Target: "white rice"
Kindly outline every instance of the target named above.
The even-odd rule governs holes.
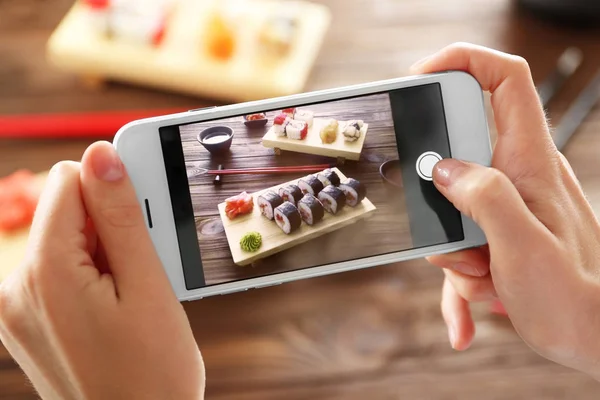
[[[291,225],[288,218],[281,211],[276,209],[275,212],[275,220],[278,226],[282,229],[284,233],[289,234],[291,230]],[[279,220],[279,217],[281,217],[282,221]]]
[[[299,203],[298,209],[301,214],[302,218],[306,224],[311,225],[313,225],[313,216],[312,211],[308,205],[303,203]]]
[[[309,128],[312,127],[313,123],[314,115],[312,111],[306,110],[297,110],[294,119],[306,122]]]
[[[258,200],[258,204],[262,214],[269,220],[273,220],[274,216],[273,209],[270,203],[265,199],[259,196]]]
[[[318,198],[321,202],[326,211],[331,212],[329,213],[335,214],[337,211],[337,203],[335,199],[327,193],[323,191],[319,193]]]

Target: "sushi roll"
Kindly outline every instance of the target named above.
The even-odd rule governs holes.
[[[339,177],[335,171],[331,169],[325,169],[325,170],[317,174],[317,178],[322,182],[324,186],[332,185],[335,186],[339,186],[340,182],[340,178]]]
[[[303,121],[306,122],[309,128],[313,125],[314,114],[312,111],[306,110],[296,110],[294,117],[295,120]]]
[[[287,114],[281,114],[277,115],[274,119],[273,128],[276,135],[282,137],[286,135],[286,127],[289,123],[291,120]]]
[[[324,187],[323,183],[319,179],[313,175],[309,175],[299,180],[298,185],[304,195],[305,194],[309,193],[315,197]]]
[[[361,120],[350,120],[346,125],[343,131],[345,141],[352,142],[357,141],[361,135],[361,131],[365,123]]]
[[[296,185],[289,185],[279,189],[279,195],[283,200],[284,202],[287,201],[291,203],[295,206],[297,203],[303,196],[302,190]]]
[[[317,223],[323,219],[325,211],[323,206],[319,200],[315,196],[311,194],[306,194],[298,203],[298,209],[302,219],[306,224],[311,226]]]
[[[292,107],[290,108],[286,108],[282,110],[282,113],[287,115],[291,118],[293,119],[296,112],[296,108]]]
[[[345,181],[340,184],[339,188],[344,192],[346,199],[346,204],[351,207],[357,206],[366,196],[366,188],[362,183],[355,179],[351,178],[347,178]]]
[[[320,137],[323,143],[328,144],[334,143],[337,138],[339,124],[337,120],[332,119],[321,129],[320,133]]]
[[[298,229],[301,225],[302,218],[298,210],[294,205],[289,202],[285,202],[278,206],[275,210],[274,214],[276,223],[279,227],[285,234],[289,234]]]
[[[308,126],[306,122],[302,121],[295,120],[291,120],[285,127],[285,133],[287,137],[291,139],[302,140],[306,138],[308,131]]]
[[[274,219],[274,212],[275,208],[282,204],[284,201],[281,196],[273,191],[268,191],[259,196],[257,200],[262,215],[266,217],[267,219],[272,220]]]
[[[343,191],[335,186],[329,185],[322,190],[318,195],[318,198],[327,212],[336,215],[345,205],[346,201],[346,197]]]

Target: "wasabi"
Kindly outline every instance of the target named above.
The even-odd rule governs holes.
[[[242,249],[247,252],[253,252],[257,251],[260,247],[262,243],[262,237],[260,233],[256,232],[249,232],[242,237],[240,241],[240,245]]]

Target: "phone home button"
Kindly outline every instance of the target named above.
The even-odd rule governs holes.
[[[432,181],[433,169],[436,163],[442,160],[442,157],[437,153],[432,151],[428,151],[420,155],[416,163],[416,170],[419,176],[423,179],[427,181]]]

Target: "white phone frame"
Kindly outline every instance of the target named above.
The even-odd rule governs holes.
[[[434,74],[406,77],[263,100],[197,110],[135,121],[124,126],[117,132],[113,143],[133,182],[140,205],[145,209],[145,199],[150,199],[153,227],[149,232],[173,288],[179,301],[188,301],[219,294],[225,294],[319,276],[392,263],[479,246],[486,243],[485,235],[472,220],[461,214],[465,239],[461,241],[402,251],[359,259],[220,284],[192,290],[186,288],[176,231],[159,133],[159,127],[178,125],[296,106],[296,105],[335,100],[341,98],[371,94],[420,85],[440,83],[451,152],[454,158],[489,166],[491,162],[491,145],[482,89],[479,84],[470,74],[460,71],[448,71]]]

